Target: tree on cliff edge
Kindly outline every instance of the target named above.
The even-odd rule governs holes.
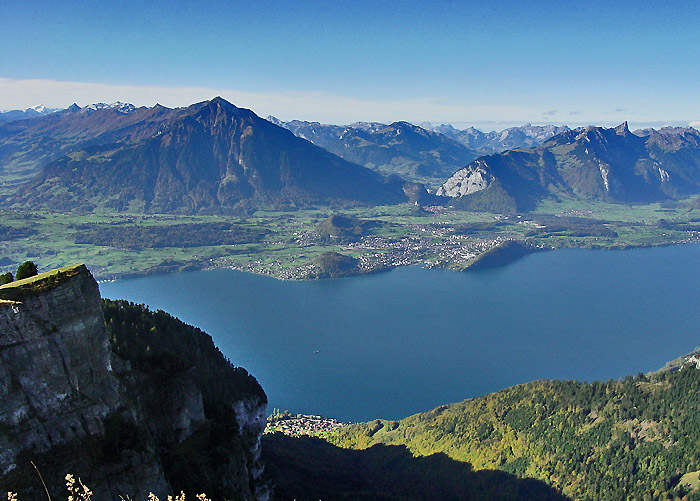
[[[25,261],[27,262],[22,263],[18,268],[15,276],[16,280],[19,280],[37,275],[38,273],[38,267],[34,262],[30,261]]]

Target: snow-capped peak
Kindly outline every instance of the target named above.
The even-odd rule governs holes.
[[[43,105],[38,105],[24,109],[4,110],[0,110],[0,122],[8,122],[18,120],[23,120],[33,118],[35,118],[53,113],[59,110],[58,108],[48,108]]]
[[[88,105],[84,107],[81,111],[90,114],[97,110],[110,109],[115,111],[120,114],[128,114],[132,112],[136,109],[134,105],[129,103],[124,103],[120,101],[116,101],[116,102],[109,104],[101,102]]]
[[[31,110],[36,112],[40,114],[43,114],[49,111],[43,104],[41,104],[28,108],[24,110],[26,112]]]

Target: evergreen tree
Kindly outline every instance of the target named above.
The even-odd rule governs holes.
[[[16,273],[16,279],[19,280],[37,275],[38,273],[38,267],[34,262],[30,261],[26,261],[19,266]]]

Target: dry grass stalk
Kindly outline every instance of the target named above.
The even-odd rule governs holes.
[[[67,474],[65,478],[66,483],[66,487],[69,493],[67,501],[92,501],[92,491],[84,484],[79,477],[76,483],[75,477],[71,474]],[[167,501],[186,501],[185,493],[182,490],[180,494],[174,497],[170,495],[167,496]],[[7,501],[19,501],[17,493],[9,491],[7,494]],[[205,493],[195,495],[198,501],[212,501],[207,498]],[[160,501],[158,497],[151,492],[148,496],[147,501]],[[120,496],[121,501],[133,501],[128,495],[126,498]],[[52,501],[45,484],[44,485],[48,498],[48,501]],[[43,484],[43,480],[40,473],[39,474]],[[37,467],[32,463],[35,468]]]

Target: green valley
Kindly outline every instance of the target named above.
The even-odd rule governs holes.
[[[700,501],[700,92],[700,10],[695,2],[519,2],[298,2],[46,1],[4,1],[0,72],[0,485],[11,501]]]
[[[347,208],[340,210],[322,208],[294,211],[257,211],[248,216],[203,215],[75,214],[3,211],[0,229],[0,272],[13,271],[19,263],[32,259],[43,269],[56,268],[67,262],[86,262],[99,279],[225,267],[288,279],[303,279],[326,275],[318,267],[318,259],[323,253],[334,252],[357,260],[357,273],[365,273],[407,265],[464,269],[483,253],[508,240],[522,241],[533,249],[574,248],[595,248],[610,249],[694,242],[700,238],[700,209],[689,200],[671,205],[661,203],[634,205],[599,202],[544,202],[534,212],[514,215],[459,211],[440,206],[423,208],[408,204],[385,206]]]

